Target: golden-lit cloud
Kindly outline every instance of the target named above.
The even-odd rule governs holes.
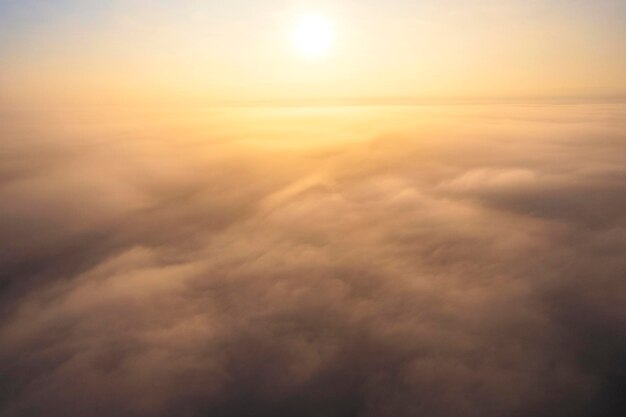
[[[204,1],[0,0],[0,417],[617,417],[625,410],[626,313],[626,5],[625,1],[503,0],[250,0]]]
[[[624,283],[626,239],[623,105],[557,105],[533,106],[356,107],[338,114],[327,110],[239,108],[185,112],[144,111],[125,115],[62,112],[35,119],[21,113],[2,122],[5,156],[0,179],[0,226],[7,237],[1,242],[0,414],[7,416],[122,416],[203,415],[446,416],[556,415],[613,416],[621,411],[620,373],[625,348]],[[323,124],[355,135],[335,143],[302,136]]]

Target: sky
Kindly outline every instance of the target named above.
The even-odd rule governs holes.
[[[1,1],[0,6],[0,90],[10,103],[66,104],[198,105],[240,101],[415,97],[419,98],[500,97],[612,97],[625,95],[626,52],[625,37],[626,4],[618,0],[580,1],[538,0],[354,1],[238,0],[228,1],[98,1],[90,0],[34,1]],[[298,15],[311,11],[323,14],[334,26],[336,41],[328,58],[313,62],[300,59],[291,48],[289,31]]]

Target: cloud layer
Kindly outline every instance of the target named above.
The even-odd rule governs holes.
[[[616,416],[625,408],[626,368],[626,116],[622,105],[543,108],[476,109],[436,119],[446,129],[394,128],[382,123],[359,141],[328,146],[263,146],[262,128],[255,138],[212,132],[196,133],[182,128],[155,130],[149,122],[120,124],[3,118],[0,170],[0,415],[5,416],[364,416],[495,416]],[[407,111],[400,115],[405,122],[421,116]]]

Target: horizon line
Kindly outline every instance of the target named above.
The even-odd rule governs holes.
[[[69,104],[45,105],[48,110],[52,108],[58,109],[79,107],[102,108],[114,107],[119,108],[192,108],[198,109],[211,108],[294,107],[359,107],[396,106],[475,105],[504,104],[513,105],[551,104],[558,105],[593,104],[626,104],[626,94],[616,94],[614,95],[585,95],[569,96],[565,95],[545,96],[461,96],[457,97],[429,96],[374,96],[323,98],[286,98],[270,99],[262,98],[240,99],[226,99],[210,101],[196,100],[173,100],[173,104],[165,104],[160,100],[154,100],[152,105],[149,101],[143,104],[95,103],[87,104],[78,102]],[[4,103],[4,110],[11,107],[11,103]],[[13,110],[17,110],[25,104],[21,102],[22,106],[16,104]],[[33,108],[40,107],[35,104]]]

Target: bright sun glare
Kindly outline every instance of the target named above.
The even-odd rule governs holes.
[[[293,30],[292,37],[293,44],[297,52],[304,57],[309,58],[319,58],[325,56],[330,50],[333,44],[334,38],[334,32],[331,22],[325,16],[311,13],[300,17],[296,23]]]

